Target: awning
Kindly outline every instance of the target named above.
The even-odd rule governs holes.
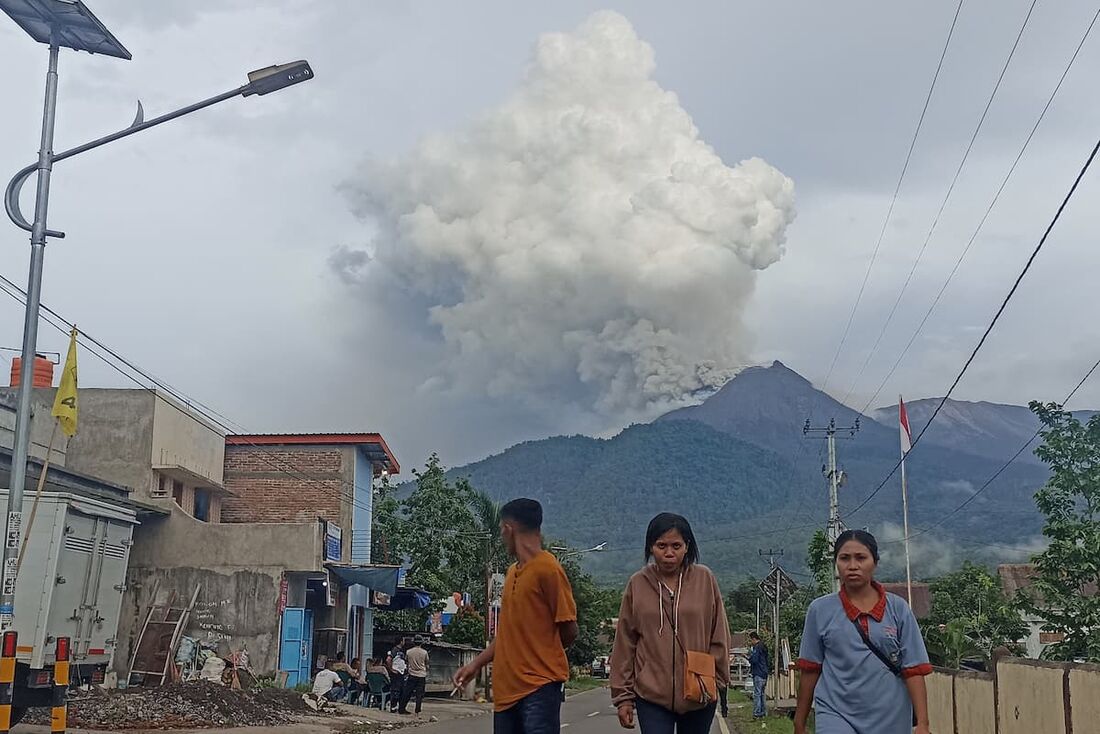
[[[397,590],[399,567],[395,566],[363,565],[365,564],[349,565],[329,564],[325,566],[341,581],[349,586],[358,584],[375,591],[393,596]]]

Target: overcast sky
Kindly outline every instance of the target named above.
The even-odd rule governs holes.
[[[56,150],[128,125],[140,98],[149,117],[242,84],[247,70],[300,58],[311,61],[317,79],[273,96],[235,100],[56,166],[49,225],[69,234],[47,247],[44,301],[138,364],[252,431],[380,430],[407,468],[437,450],[450,465],[475,460],[522,440],[575,431],[605,435],[708,387],[737,367],[780,359],[821,386],[879,234],[956,3],[803,2],[440,3],[88,0],[90,6],[133,54],[133,61],[62,53]],[[914,261],[1023,20],[1031,0],[966,0],[882,248],[828,391],[860,407],[878,387],[968,240],[1096,10],[1080,0],[1039,1],[977,142],[891,326],[862,375],[860,370]],[[1014,176],[922,334],[875,403],[944,393],[1095,143],[1100,107],[1094,91],[1100,38],[1090,38]],[[1018,403],[1062,398],[1100,353],[1096,298],[1097,174],[1088,177],[956,397]],[[0,119],[0,170],[13,172],[36,157],[46,52],[6,18],[0,25],[4,112]],[[28,239],[9,224],[0,273],[25,285]],[[81,363],[82,386],[133,386],[87,355]],[[19,346],[22,309],[0,300],[0,346]],[[61,352],[65,337],[46,327],[39,348]],[[1074,404],[1100,408],[1100,378]],[[409,226],[410,214],[435,211],[435,229]],[[625,206],[640,218],[603,217]]]

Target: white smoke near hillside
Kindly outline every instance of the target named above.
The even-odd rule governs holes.
[[[911,528],[910,553],[913,579],[931,578],[956,570],[965,559],[992,565],[1003,563],[1017,563],[1028,562],[1032,556],[1046,550],[1047,540],[1042,536],[1033,536],[1016,539],[1006,539],[1005,544],[968,543],[934,531],[928,534],[919,534],[919,530]],[[905,580],[904,529],[901,524],[883,521],[874,534],[879,543],[882,557],[880,577],[889,580]]]
[[[449,356],[429,385],[548,403],[563,403],[613,416],[638,416],[681,403],[700,391],[718,387],[749,361],[750,340],[741,320],[756,274],[782,257],[785,230],[794,215],[793,183],[759,158],[728,167],[703,140],[675,95],[653,81],[654,53],[620,14],[600,11],[571,33],[549,33],[540,38],[524,80],[508,99],[462,131],[434,136],[398,160],[368,163],[346,187],[356,213],[378,228],[369,256],[349,257],[346,250],[332,261],[343,278],[369,289],[402,287],[428,309],[425,317],[441,334]]]

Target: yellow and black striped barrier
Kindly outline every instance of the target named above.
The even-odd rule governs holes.
[[[11,727],[12,704],[16,666],[17,642],[17,633],[13,631],[3,632],[2,643],[0,647],[0,734],[7,734]]]
[[[65,733],[67,725],[67,697],[70,680],[70,637],[58,637],[56,642],[54,676],[54,684],[52,690],[51,734]]]

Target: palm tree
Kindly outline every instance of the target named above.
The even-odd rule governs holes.
[[[483,557],[486,569],[490,569],[489,573],[500,573],[507,569],[507,553],[500,535],[501,506],[497,503],[484,491],[475,489],[472,493],[470,508],[478,527],[478,531],[485,534],[486,550]]]
[[[500,534],[501,506],[483,491],[474,489],[471,496],[470,508],[480,532],[484,534],[483,573],[480,593],[475,594],[475,599],[480,599],[483,603],[479,605],[485,610],[486,636],[488,632],[488,621],[490,597],[490,587],[493,574],[505,572],[508,563],[507,552]]]

